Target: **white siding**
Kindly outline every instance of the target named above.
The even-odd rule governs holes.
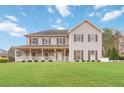
[[[69,58],[70,56],[69,60],[72,61],[74,61],[74,50],[83,50],[84,52],[84,60],[88,60],[88,50],[97,50],[98,52],[98,60],[100,60],[102,56],[102,33],[92,26],[87,22],[85,22],[79,26],[69,33]],[[98,38],[98,41],[96,42],[88,42],[88,34],[97,34]],[[74,42],[74,34],[83,34],[83,42]]]

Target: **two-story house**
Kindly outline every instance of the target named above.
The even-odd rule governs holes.
[[[23,46],[19,46],[15,47],[15,61],[30,61],[28,60],[35,61],[35,60],[42,61],[47,61],[51,60],[56,61],[82,61],[82,60],[84,61],[101,60],[102,56],[102,30],[88,20],[87,19],[82,22],[78,24],[74,27],[68,30],[50,30],[33,33],[25,35],[25,36],[27,39],[27,44]]]

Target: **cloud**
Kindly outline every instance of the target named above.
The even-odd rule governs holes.
[[[57,24],[61,24],[62,22],[62,21],[59,17],[56,21]]]
[[[51,8],[53,7],[48,7],[48,11],[49,13],[53,13],[55,11]]]
[[[5,22],[0,22],[0,31],[2,31],[10,34],[11,36],[20,37],[27,33],[26,29],[22,27],[15,23],[8,21],[3,21]]]
[[[70,15],[71,15],[71,13],[69,9],[69,6],[65,5],[57,5],[55,6],[57,10],[62,17],[66,17]]]
[[[95,15],[95,12],[91,12],[91,13],[87,15],[90,17],[91,17]]]
[[[95,5],[94,8],[96,10],[98,10],[107,6],[108,5]]]
[[[18,21],[16,17],[14,16],[6,15],[5,17],[11,21],[15,22]]]
[[[52,25],[50,26],[59,30],[61,30],[66,29],[64,27],[57,25]]]
[[[124,8],[123,6],[120,10],[116,10],[105,13],[105,14],[101,20],[102,21],[108,21],[113,20],[119,17],[120,16],[124,13]]]
[[[26,15],[23,11],[21,14],[25,17]]]

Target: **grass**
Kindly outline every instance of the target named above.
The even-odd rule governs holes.
[[[97,62],[99,63],[93,62],[45,62],[40,62],[36,63],[6,63],[0,64],[0,86],[14,87],[19,86],[24,87],[22,86],[33,87],[41,87],[39,86],[48,87],[63,87],[61,86],[68,87],[83,87],[89,86],[93,87],[98,86],[96,87],[105,86],[119,86],[124,87],[124,63],[119,62],[107,63]]]

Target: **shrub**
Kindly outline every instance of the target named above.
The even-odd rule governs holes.
[[[110,54],[109,52],[109,59],[112,60],[118,60],[119,58],[118,52],[117,52],[116,48],[113,47],[110,51],[109,49]]]
[[[34,62],[38,62],[38,60],[34,60]]]
[[[124,60],[124,55],[120,55],[119,58],[119,60]]]
[[[32,60],[28,60],[28,62],[32,62]]]
[[[54,62],[51,60],[47,61],[50,62]]]
[[[0,63],[6,63],[10,61],[6,58],[1,58],[0,61]]]
[[[95,62],[95,60],[90,61],[93,62]]]
[[[23,62],[25,62],[25,60],[20,61]]]
[[[85,60],[82,60],[82,62],[85,62]]]
[[[45,62],[45,60],[41,60],[41,62]]]
[[[75,60],[75,62],[79,62],[79,60]]]
[[[87,60],[87,62],[90,62],[90,60]]]
[[[99,60],[97,60],[97,62],[102,62]]]

